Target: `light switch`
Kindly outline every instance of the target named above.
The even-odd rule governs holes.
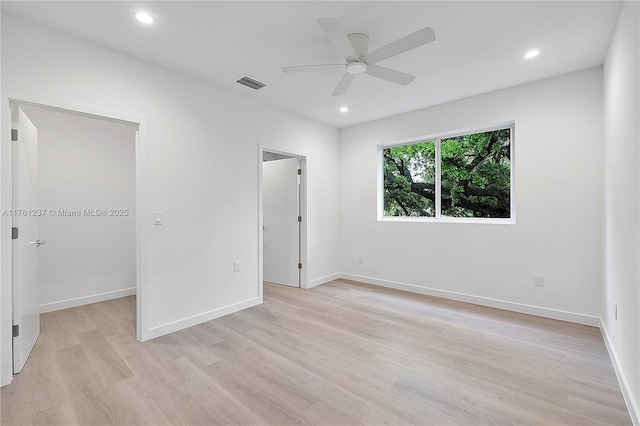
[[[162,211],[154,211],[153,214],[153,225],[162,225],[163,220],[162,219]]]

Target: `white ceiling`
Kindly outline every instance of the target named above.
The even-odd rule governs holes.
[[[447,1],[284,1],[232,2],[210,1],[92,1],[72,2],[50,1],[2,1],[2,9],[106,46],[188,73],[232,90],[339,128],[437,104],[602,64],[616,21],[620,5],[618,1],[519,1],[469,2]],[[437,35],[437,41],[378,64],[418,76],[410,85],[403,87],[365,75],[359,75],[345,96],[329,96],[342,76],[341,71],[287,74],[281,73],[280,66],[344,62],[316,23],[322,17],[337,18],[347,33],[366,33],[370,39],[370,51],[429,25]],[[234,82],[245,74],[266,83],[267,87],[256,92]],[[154,25],[146,26],[134,20],[133,11],[147,10],[155,19]],[[543,52],[535,60],[524,60],[522,55],[533,47]],[[339,113],[340,106],[349,106],[349,113]]]

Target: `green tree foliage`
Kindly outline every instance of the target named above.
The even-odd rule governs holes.
[[[429,141],[409,145],[405,145],[388,148],[383,150],[384,164],[384,208],[386,216],[418,216],[435,217],[435,141]]]
[[[493,131],[453,137],[441,140],[441,197],[442,215],[452,217],[510,218],[510,128]],[[384,149],[383,153],[384,173],[384,216],[408,216],[435,217],[436,193],[435,189],[436,175],[436,145],[434,141],[426,141],[414,144],[398,146]]]

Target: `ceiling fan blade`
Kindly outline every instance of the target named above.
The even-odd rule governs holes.
[[[372,64],[408,51],[429,43],[435,40],[436,36],[433,30],[429,27],[424,28],[388,44],[370,53],[362,58],[368,64]]]
[[[332,43],[347,61],[356,61],[359,59],[355,50],[348,37],[336,19],[330,18],[322,18],[317,20],[318,23]]]
[[[349,34],[348,38],[352,45],[358,57],[363,57],[368,54],[368,49],[369,39],[367,35],[360,33]]]
[[[375,65],[368,65],[366,73],[372,76],[388,81],[405,86],[412,82],[415,78],[415,76],[391,69]]]
[[[294,66],[282,67],[281,70],[285,73],[305,72],[312,71],[320,71],[328,69],[338,69],[345,70],[345,64],[320,64],[318,65],[310,65]]]
[[[334,90],[332,94],[332,96],[340,96],[344,94],[347,90],[353,81],[356,75],[352,74],[346,73],[344,75]]]

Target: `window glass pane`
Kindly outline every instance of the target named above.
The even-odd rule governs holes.
[[[441,140],[441,196],[442,216],[456,217],[499,218],[510,218],[510,170],[511,166],[510,151],[510,128],[493,131],[449,138]]]
[[[414,144],[398,146],[383,149],[384,191],[384,216],[435,217],[435,141],[426,141]]]

